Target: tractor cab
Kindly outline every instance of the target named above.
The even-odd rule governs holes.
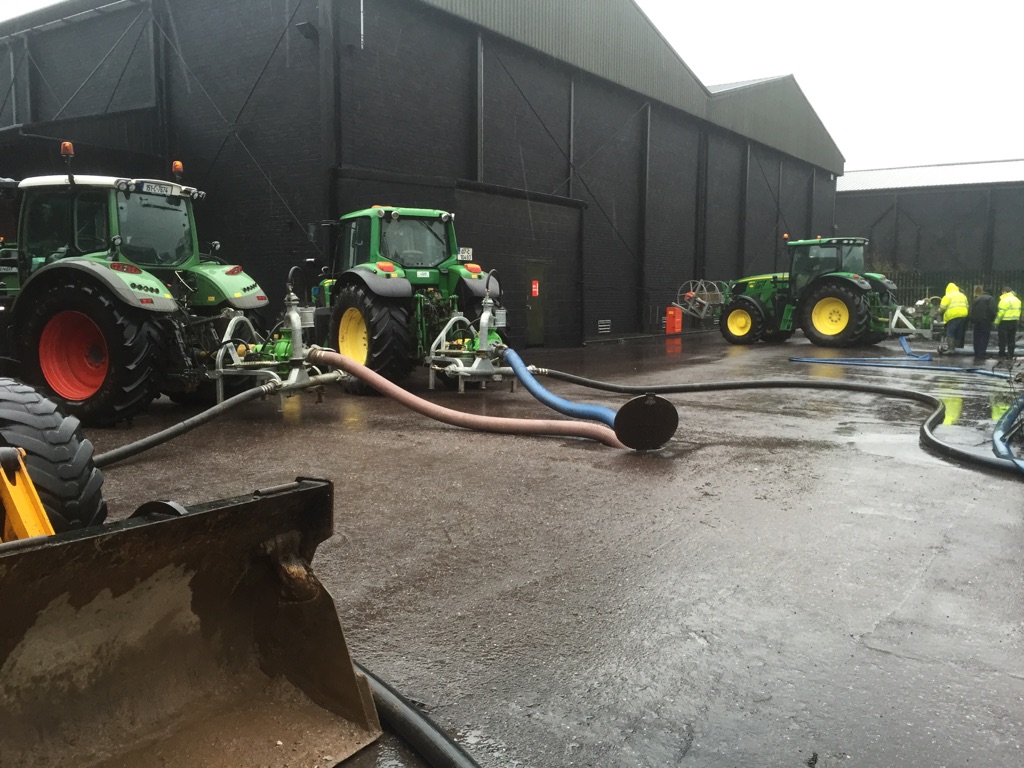
[[[336,275],[362,264],[386,262],[408,270],[438,269],[446,261],[457,256],[452,213],[436,210],[373,206],[375,207],[343,216],[341,222],[342,229],[340,247],[331,271]]]
[[[30,272],[60,258],[96,256],[114,261],[122,259],[146,269],[181,267],[194,258],[197,250],[191,203],[201,193],[173,183],[94,176],[76,176],[71,183],[67,175],[24,179],[20,185],[24,196],[21,208],[19,247],[22,268]]]
[[[865,258],[865,249],[868,241],[863,238],[819,238],[810,240],[788,242],[791,260],[789,277],[793,296],[799,296],[807,286],[823,275],[838,273],[849,273],[858,274],[864,272]]]

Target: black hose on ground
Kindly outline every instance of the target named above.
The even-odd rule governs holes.
[[[865,383],[807,380],[772,379],[745,381],[644,386],[640,387],[603,382],[549,369],[536,368],[535,373],[582,386],[605,391],[627,394],[678,394],[751,389],[813,389],[853,391],[915,401],[934,407],[933,413],[922,423],[920,430],[920,440],[923,445],[944,456],[975,465],[1003,472],[1019,473],[1018,468],[1014,462],[993,456],[980,455],[954,446],[940,440],[934,434],[933,429],[943,421],[946,407],[940,398],[921,392]]]
[[[264,384],[241,392],[171,427],[136,441],[95,456],[93,461],[97,467],[103,468],[146,451],[185,433],[221,415],[225,412],[241,404],[273,392],[277,387],[273,384]]]
[[[478,764],[456,743],[433,722],[395,689],[357,662],[352,661],[357,670],[364,675],[369,683],[379,717],[392,731],[406,742],[432,768],[479,768]]]

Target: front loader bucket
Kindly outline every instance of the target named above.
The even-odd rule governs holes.
[[[380,727],[366,680],[355,673],[332,598],[308,568],[318,545],[332,534],[333,488],[327,481],[299,480],[292,484],[185,509],[169,502],[145,504],[132,519],[106,526],[0,545],[0,766],[32,767],[61,765],[145,768],[160,766],[331,766],[378,738]]]

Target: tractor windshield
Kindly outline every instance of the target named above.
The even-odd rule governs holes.
[[[193,254],[193,239],[187,202],[182,197],[117,192],[117,201],[119,233],[122,239],[121,250],[125,257],[142,266],[159,267],[176,267],[187,261]]]
[[[397,220],[389,219],[381,219],[380,252],[382,258],[390,260],[409,268],[429,268],[439,266],[449,255],[447,224],[439,219],[402,218]]]
[[[860,243],[848,244],[825,242],[821,243],[792,245],[790,277],[794,290],[798,293],[811,282],[818,277],[825,274],[839,271],[859,273],[864,270],[864,245]]]

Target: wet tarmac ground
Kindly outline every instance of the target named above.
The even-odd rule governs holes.
[[[184,437],[106,470],[106,496],[116,519],[149,499],[170,498],[186,504],[231,496],[309,475],[336,483],[336,535],[318,551],[313,567],[335,597],[353,656],[426,709],[485,768],[559,766],[1014,766],[1024,764],[1024,533],[1021,523],[1023,477],[977,470],[927,453],[918,443],[918,427],[931,411],[921,404],[858,393],[811,390],[751,390],[667,396],[678,408],[680,425],[669,445],[650,453],[625,452],[582,440],[475,433],[433,422],[379,397],[353,397],[331,387],[319,403],[313,395],[250,403]],[[976,375],[794,363],[788,357],[906,356],[894,341],[865,350],[822,350],[797,337],[780,346],[731,347],[713,333],[557,350],[522,350],[526,363],[619,383],[649,385],[785,377],[871,382],[928,392],[944,399],[949,414],[939,438],[988,453],[994,416],[1015,399],[1010,382]],[[418,372],[408,388],[448,407],[490,415],[561,419],[520,388],[492,385],[485,391],[427,392],[425,372]],[[153,432],[196,412],[161,400],[132,426],[88,432],[99,453]],[[388,737],[351,762],[360,768],[420,765],[396,739]],[[629,398],[543,379],[544,386],[567,399],[617,408]]]

